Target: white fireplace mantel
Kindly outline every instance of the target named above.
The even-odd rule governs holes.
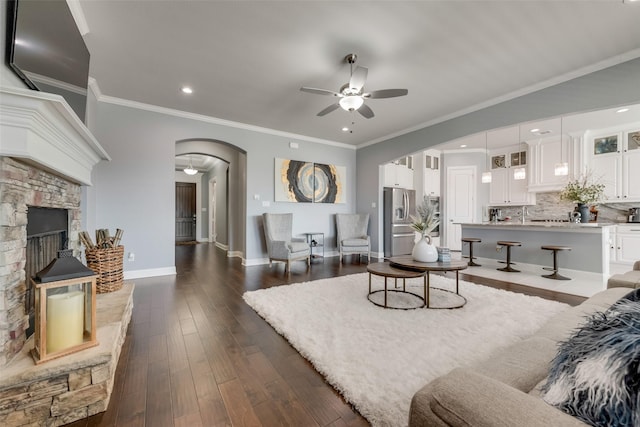
[[[79,184],[91,185],[91,171],[98,162],[111,158],[61,96],[27,89],[0,87],[0,155],[21,159]]]

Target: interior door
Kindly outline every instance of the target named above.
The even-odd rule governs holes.
[[[475,204],[476,194],[476,170],[475,166],[465,166],[461,167],[447,167],[446,197],[445,201],[446,209],[446,228],[445,232],[446,246],[452,250],[461,250],[461,223],[470,223],[474,221]]]
[[[177,242],[192,241],[196,241],[196,183],[175,182],[175,189],[175,238]]]

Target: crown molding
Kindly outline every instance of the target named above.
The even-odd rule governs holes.
[[[333,146],[346,149],[356,150],[356,146],[339,142],[306,136],[248,124],[213,117],[169,108],[144,103],[105,95],[103,95],[99,87],[98,82],[93,78],[89,78],[89,86],[98,101],[131,108],[198,121],[229,127],[287,138],[291,138],[300,141],[304,141]]]
[[[493,98],[466,108],[391,134],[357,145],[357,149],[361,149],[394,138],[453,119],[529,94],[608,68],[640,57],[640,48],[638,48],[587,66],[520,89],[498,97]]]

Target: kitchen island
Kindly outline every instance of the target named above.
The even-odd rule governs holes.
[[[531,222],[503,221],[505,222],[462,223],[462,237],[479,237],[483,242],[474,244],[474,256],[482,260],[487,260],[496,265],[506,257],[506,249],[498,250],[497,241],[514,241],[521,242],[523,246],[512,248],[512,261],[522,268],[531,272],[548,273],[541,268],[552,266],[553,260],[551,251],[541,249],[541,245],[558,245],[571,247],[571,251],[566,251],[559,255],[559,269],[576,280],[582,277],[597,277],[605,285],[609,275],[610,251],[609,247],[610,235],[613,224],[605,224],[591,223],[581,224],[557,222]],[[468,246],[464,245],[462,250],[468,252]]]

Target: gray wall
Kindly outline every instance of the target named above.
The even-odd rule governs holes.
[[[224,164],[218,164],[210,173],[210,180],[215,178],[216,182],[216,242],[220,243],[224,245],[228,245],[227,221],[228,217],[228,207],[227,198],[229,182],[228,181],[228,165]]]
[[[124,243],[127,252],[136,252],[135,263],[125,262],[125,271],[167,268],[174,265],[174,155],[192,152],[214,155],[230,162],[229,189],[229,251],[242,253],[249,263],[257,262],[267,257],[262,234],[261,213],[266,212],[294,212],[294,235],[309,231],[324,231],[335,246],[334,212],[355,212],[355,149],[309,142],[191,119],[131,108],[109,103],[97,102],[91,128],[95,136],[112,158],[111,162],[98,164],[94,173],[95,220],[91,222],[98,227],[125,229]],[[347,167],[347,204],[302,204],[274,202],[274,157],[304,160],[340,165]],[[228,156],[209,150],[213,141],[224,142],[228,150]],[[299,143],[299,149],[288,148],[291,141]],[[270,206],[262,207],[263,200],[269,202]]]
[[[379,166],[391,160],[432,146],[475,133],[537,119],[546,118],[569,113],[599,109],[640,102],[640,58],[605,69],[477,111],[369,146],[358,149],[356,166],[357,174],[357,210],[370,212],[372,247],[377,249],[382,216],[381,203],[382,186],[379,180]],[[371,209],[371,202],[376,202],[379,208]]]

